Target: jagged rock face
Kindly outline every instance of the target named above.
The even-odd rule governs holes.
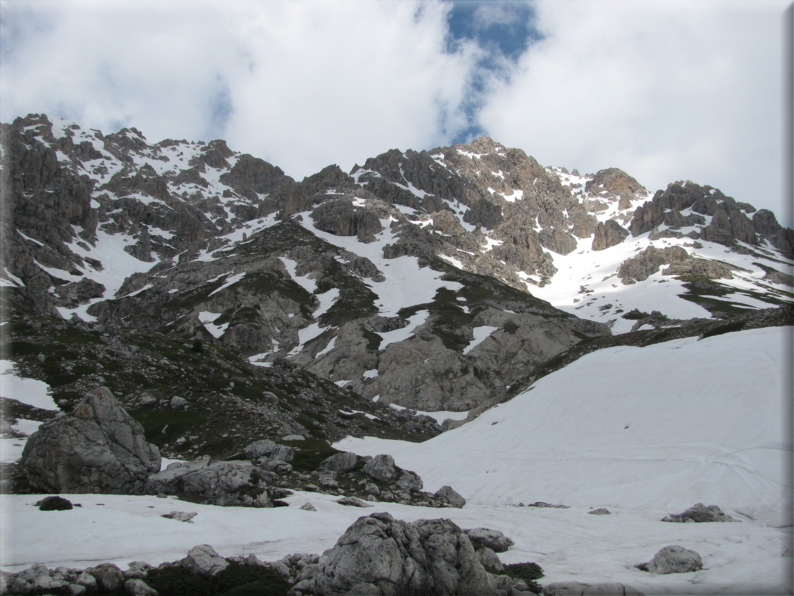
[[[67,493],[142,494],[147,476],[159,470],[161,461],[158,448],[146,442],[142,426],[128,415],[108,389],[100,388],[87,394],[70,415],[57,418],[43,425],[27,441],[19,466],[30,484],[40,490]]]
[[[631,200],[639,198],[647,193],[646,189],[633,178],[618,168],[608,168],[597,172],[594,177],[585,184],[585,191],[592,193],[597,193],[607,196],[616,196],[620,198],[621,202],[621,208],[629,208]]]
[[[448,520],[421,520],[410,523],[395,519],[386,513],[376,513],[368,517],[359,518],[337,542],[336,546],[323,554],[318,563],[305,567],[293,589],[301,593],[327,595],[344,593],[391,594],[442,594],[481,595],[497,593],[492,578],[484,569],[469,539],[455,524]]]
[[[620,267],[617,274],[624,284],[629,284],[646,280],[649,276],[658,271],[661,265],[685,260],[689,256],[685,249],[677,246],[664,248],[660,250],[653,246],[650,246],[636,256],[625,261]]]
[[[596,229],[593,241],[592,250],[596,251],[600,251],[619,244],[629,236],[629,232],[613,220],[608,220],[604,223],[599,222]]]

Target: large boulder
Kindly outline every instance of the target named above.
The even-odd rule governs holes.
[[[367,462],[362,469],[363,472],[377,481],[387,482],[392,480],[396,473],[396,469],[394,460],[392,456],[387,454],[381,454],[376,456]]]
[[[494,579],[486,572],[466,534],[451,521],[442,519],[407,522],[395,519],[385,512],[358,519],[337,542],[333,548],[325,552],[317,563],[304,568],[293,588],[296,592],[323,595],[351,593],[375,595],[410,594],[442,594],[479,595],[496,594]]]
[[[80,493],[142,494],[148,476],[160,470],[161,460],[158,448],[145,440],[143,427],[126,413],[109,389],[101,387],[86,394],[70,415],[61,416],[43,424],[27,441],[19,466],[30,484],[35,488],[47,492]]]
[[[345,473],[354,470],[358,462],[358,457],[356,454],[349,452],[341,452],[333,455],[322,461],[320,468],[338,473]]]
[[[456,492],[452,487],[445,485],[434,494],[438,497],[444,498],[452,507],[461,508],[466,504],[466,499]]]
[[[246,461],[210,461],[209,455],[190,462],[178,462],[170,464],[166,469],[154,475],[150,476],[146,484],[146,493],[151,494],[184,494],[200,498],[209,503],[222,506],[240,506],[273,507],[268,490],[269,482],[275,480],[275,474],[257,467]]]
[[[635,565],[641,570],[656,574],[686,573],[702,569],[702,560],[700,555],[696,551],[690,550],[678,545],[671,545],[665,547],[658,551],[651,561]]]
[[[662,521],[683,523],[686,522],[695,522],[699,523],[706,522],[732,522],[739,521],[726,514],[716,505],[712,505],[706,506],[702,503],[697,503],[682,513],[678,514],[673,514],[662,519]]]
[[[498,553],[507,551],[515,543],[510,538],[506,536],[500,531],[487,528],[475,528],[475,529],[464,530],[472,543],[489,548]]]
[[[643,594],[631,586],[619,583],[612,582],[598,583],[593,584],[570,581],[565,582],[554,582],[543,587],[543,596],[643,596]]]

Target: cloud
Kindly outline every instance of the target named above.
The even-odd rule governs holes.
[[[781,212],[782,151],[782,14],[787,4],[780,2],[663,2],[543,2],[536,4],[537,20],[545,38],[525,51],[509,82],[496,84],[480,114],[480,122],[490,135],[507,145],[521,147],[547,165],[561,165],[591,172],[608,167],[621,167],[653,191],[675,180],[686,179],[718,187],[738,199]]]
[[[464,42],[452,54],[445,49],[449,4],[403,0],[399,2],[191,2],[188,10],[183,2],[49,2],[3,4],[0,84],[4,90],[0,112],[3,122],[34,111],[67,117],[85,126],[111,131],[121,126],[136,126],[152,141],[169,138],[205,139],[224,136],[232,147],[268,159],[299,179],[335,161],[346,167],[393,147],[405,149],[441,144],[468,122],[461,108],[470,71],[480,52],[474,42]]]
[[[473,2],[426,0],[370,1],[356,0],[216,1],[12,2],[0,0],[0,120],[7,122],[31,112],[59,115],[106,133],[134,125],[152,142],[168,138],[199,140],[225,138],[233,149],[262,157],[299,179],[335,162],[346,169],[388,149],[428,149],[486,133],[508,146],[520,147],[544,163],[593,172],[611,166],[623,168],[652,190],[682,178],[715,186],[738,199],[781,212],[782,150],[782,1],[712,2]]]

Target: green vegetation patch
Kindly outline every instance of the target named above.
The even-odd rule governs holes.
[[[128,413],[144,427],[146,440],[158,446],[174,441],[187,432],[196,432],[206,421],[206,416],[200,413],[188,410],[184,411],[143,409],[128,412]]]
[[[339,452],[326,442],[318,439],[309,438],[302,441],[284,441],[283,444],[297,449],[294,458],[290,463],[295,471],[302,472],[309,472],[317,470],[321,462],[327,458]]]

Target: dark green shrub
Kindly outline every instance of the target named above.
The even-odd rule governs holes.
[[[201,341],[201,340],[196,339],[198,340],[195,340],[191,348],[192,351],[198,353],[203,353],[203,345]]]
[[[232,561],[228,567],[213,577],[211,581],[218,595],[232,593],[238,596],[245,594],[267,595],[286,594],[289,587],[286,581],[276,572],[264,567],[246,566]],[[261,585],[264,586],[264,591],[251,591]]]
[[[146,583],[158,592],[159,596],[218,596],[209,580],[193,573],[190,569],[180,567],[165,567],[151,570],[147,574]]]
[[[266,567],[250,567],[231,561],[228,567],[214,576],[209,578],[198,575],[184,567],[167,567],[149,570],[145,583],[156,590],[161,596],[286,596],[290,585],[276,572]]]
[[[534,580],[544,577],[543,571],[541,567],[535,563],[531,562],[520,563],[505,565],[503,573],[515,579],[524,581],[528,586],[530,591],[539,594],[543,592],[543,587]]]

